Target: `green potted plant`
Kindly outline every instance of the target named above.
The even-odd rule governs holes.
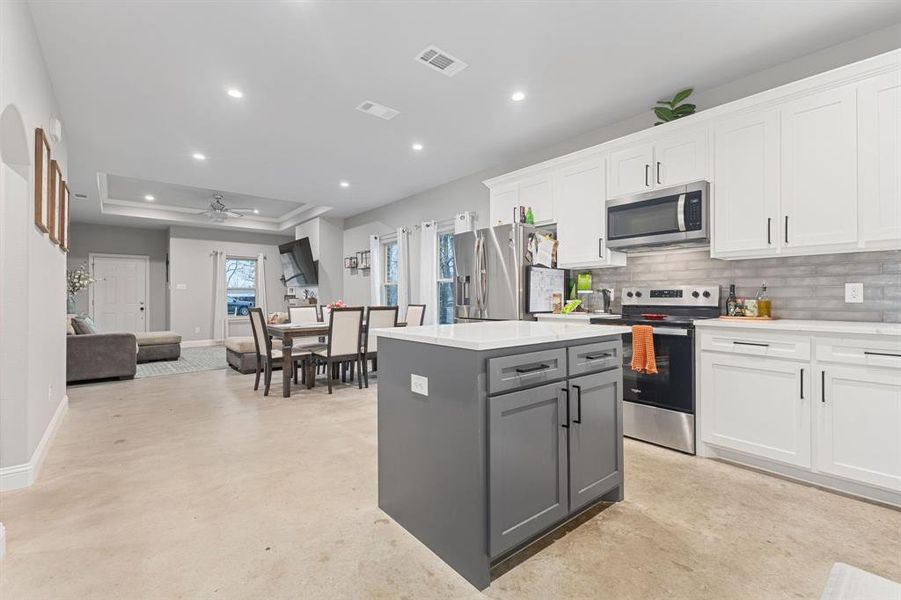
[[[654,107],[653,109],[659,121],[654,123],[655,126],[693,114],[694,114],[697,105],[688,103],[682,104],[693,92],[693,88],[688,88],[680,91],[670,100],[657,100],[658,106]]]

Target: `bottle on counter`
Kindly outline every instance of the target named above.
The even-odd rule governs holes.
[[[731,283],[730,287],[729,294],[726,301],[726,312],[727,316],[736,316],[738,303],[735,294],[735,285]]]
[[[534,225],[534,215],[532,210],[531,207],[528,207],[525,217],[525,221],[527,224]]]
[[[757,317],[766,317],[768,318],[772,316],[771,309],[771,300],[768,295],[766,282],[763,283],[757,297]]]

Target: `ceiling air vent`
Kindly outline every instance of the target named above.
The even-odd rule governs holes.
[[[465,62],[434,46],[430,46],[418,54],[415,58],[415,60],[449,77],[454,76],[468,66]]]
[[[399,114],[399,111],[383,105],[370,101],[365,101],[356,107],[357,110],[377,117],[386,120],[390,120]]]

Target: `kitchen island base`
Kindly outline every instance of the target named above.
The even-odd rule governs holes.
[[[447,346],[379,336],[378,430],[379,507],[480,590],[491,584],[491,567],[600,502],[615,502],[623,499],[621,328],[577,325],[592,330],[595,337],[483,350]]]

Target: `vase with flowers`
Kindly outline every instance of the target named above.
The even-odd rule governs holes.
[[[327,308],[331,310],[331,309],[340,308],[344,308],[347,306],[346,305],[343,301],[339,299],[327,305]]]
[[[67,314],[75,314],[76,308],[75,300],[77,296],[82,290],[86,289],[96,281],[88,271],[87,262],[75,268],[67,270]]]

